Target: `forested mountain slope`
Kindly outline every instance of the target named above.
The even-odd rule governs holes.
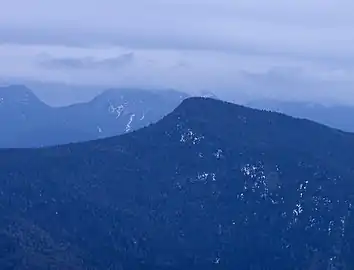
[[[0,229],[0,269],[85,269],[286,269],[354,269],[354,223],[352,211],[354,200],[354,136],[305,120],[299,120],[276,113],[261,111],[206,98],[191,98],[186,100],[175,110],[156,124],[122,136],[88,142],[41,149],[0,150]]]

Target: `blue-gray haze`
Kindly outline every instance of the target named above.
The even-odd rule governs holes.
[[[354,103],[353,87],[354,53],[353,45],[354,37],[354,20],[352,13],[354,2],[347,0],[301,0],[295,1],[273,0],[264,1],[248,0],[233,1],[229,0],[149,0],[100,0],[53,1],[41,0],[13,0],[2,3],[0,11],[0,76],[2,80],[21,79],[74,84],[127,86],[136,87],[174,88],[186,91],[211,90],[220,95],[231,95],[241,98],[265,97],[326,102]]]

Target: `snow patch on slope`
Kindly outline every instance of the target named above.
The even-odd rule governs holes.
[[[203,138],[204,140],[204,136],[200,135],[199,135],[195,133],[190,129],[187,130],[187,131],[181,134],[180,141],[181,142],[183,143],[190,142],[194,145],[200,143]]]
[[[130,118],[126,126],[125,131],[126,132],[132,131],[131,130],[131,125],[135,116],[135,114],[132,114],[130,117]]]
[[[112,104],[111,103],[108,107],[108,111],[111,113],[116,115],[116,118],[119,118],[124,110],[125,109],[124,105],[115,106]]]

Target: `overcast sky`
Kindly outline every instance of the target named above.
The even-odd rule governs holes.
[[[354,2],[347,0],[204,0],[94,0],[14,0],[8,1],[0,0],[0,77],[17,77],[82,84],[175,88],[188,91],[206,89],[219,93],[241,93],[256,97],[270,96],[293,99],[330,100],[354,103]]]

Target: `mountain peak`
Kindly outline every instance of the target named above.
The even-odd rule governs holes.
[[[92,104],[97,108],[107,108],[108,111],[117,118],[124,114],[125,115],[129,115],[135,114],[138,118],[137,113],[140,118],[144,119],[147,113],[152,114],[157,111],[162,112],[163,116],[167,114],[173,109],[177,107],[188,95],[182,92],[163,90],[157,90],[131,89],[123,88],[121,89],[108,89],[92,100]],[[154,120],[158,118],[162,115],[158,113],[158,117],[153,116]]]
[[[186,106],[197,105],[202,105],[213,106],[217,104],[228,104],[231,106],[239,106],[232,103],[229,103],[229,102],[204,96],[194,96],[186,99],[181,103],[180,107]]]
[[[202,115],[206,117],[212,116],[217,114],[221,117],[226,117],[225,121],[229,121],[234,117],[238,118],[242,115],[246,116],[250,116],[252,120],[257,122],[262,119],[267,122],[274,120],[285,121],[301,121],[305,123],[310,123],[317,127],[323,127],[323,125],[304,119],[300,119],[285,115],[281,113],[273,111],[267,111],[255,108],[253,108],[221,100],[208,97],[191,97],[182,101],[182,103],[174,110],[178,113],[184,112],[191,116],[196,115]],[[230,121],[235,122],[235,119]]]
[[[238,110],[242,109],[248,111],[257,111],[240,105],[234,104],[229,102],[208,97],[202,97],[198,96],[196,97],[192,97],[184,99],[181,104],[177,107],[175,111],[179,113],[186,113],[191,116],[202,115],[206,117],[209,115],[218,114],[223,114],[225,117],[229,113],[237,113]]]
[[[305,149],[324,149],[323,147],[336,141],[338,145],[347,143],[347,147],[354,147],[353,135],[307,120],[290,117],[280,113],[259,110],[246,107],[241,105],[237,105],[224,101],[201,97],[193,97],[185,100],[169,115],[160,123],[164,125],[163,130],[175,130],[178,137],[191,132],[196,133],[203,137],[205,133],[214,138],[225,137],[230,145],[236,139],[239,145],[251,145],[268,148],[276,141],[278,145],[287,149],[294,148],[298,148],[298,144],[302,143]],[[332,149],[332,154],[339,154],[338,149]],[[294,144],[289,144],[290,140]]]
[[[8,85],[10,86],[0,87],[0,105],[3,104],[8,104],[27,105],[35,103],[42,103],[37,97],[30,89],[23,85]]]

